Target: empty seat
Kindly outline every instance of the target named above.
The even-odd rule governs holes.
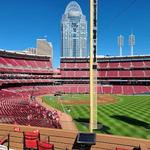
[[[113,71],[109,70],[111,71],[107,71],[107,77],[118,77],[118,71],[114,70]]]
[[[130,94],[134,94],[133,87],[134,86],[129,86],[125,85],[124,87],[123,85],[123,94],[130,95]]]
[[[98,77],[102,78],[107,76],[107,71],[99,71],[98,73]]]
[[[144,73],[145,71],[145,76],[148,77],[150,77],[150,70],[145,70]]]
[[[131,62],[120,62],[120,66],[123,68],[131,68]]]
[[[128,70],[124,71],[126,70],[123,70],[119,71],[119,77],[130,77],[130,71]]]
[[[103,69],[105,69],[109,67],[109,63],[108,62],[104,62],[102,63],[98,63],[98,68]]]
[[[42,141],[37,141],[37,150],[54,150],[54,145],[53,144]]]
[[[37,140],[40,140],[40,134],[37,132],[23,132],[23,136],[24,146],[23,145],[24,149],[37,149]]]
[[[144,61],[145,67],[150,68],[150,61]]]
[[[131,70],[132,76],[133,77],[144,77],[144,73],[143,70],[133,70],[132,72]]]
[[[112,89],[112,93],[115,94],[123,94],[122,90],[122,86],[118,85],[119,86],[115,85],[114,85]]]
[[[141,62],[132,62],[132,67],[137,68],[142,68],[144,66],[143,61],[139,61]]]
[[[103,94],[111,94],[112,92],[112,86],[103,86]]]
[[[119,62],[110,62],[109,65],[110,68],[119,68]]]

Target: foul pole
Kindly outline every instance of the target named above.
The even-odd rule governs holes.
[[[98,0],[90,0],[90,124],[89,129],[90,127],[90,132],[93,132],[93,129],[97,129],[97,62],[96,58],[97,44],[97,14]]]

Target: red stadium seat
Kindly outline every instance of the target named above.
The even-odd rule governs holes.
[[[143,70],[135,70],[131,71],[132,73],[132,77],[144,77],[144,73]]]
[[[37,149],[37,141],[40,140],[40,134],[39,133],[29,132],[23,132],[24,147],[24,149]]]
[[[107,70],[107,77],[118,77],[118,71],[114,70],[113,71],[109,70],[108,72]]]
[[[144,65],[143,61],[138,61],[140,62],[132,62],[132,64],[131,64],[133,68],[142,68]]]
[[[126,71],[124,70],[120,70],[119,73],[119,77],[130,77],[131,75],[131,71],[127,70]]]
[[[146,77],[150,78],[150,70],[145,70],[144,72]]]
[[[37,150],[54,150],[54,144],[52,144],[42,141],[37,141]]]
[[[107,86],[103,86],[103,94],[112,94],[112,86],[106,85]]]
[[[120,67],[126,69],[131,68],[131,62],[120,62]]]
[[[98,68],[104,69],[109,67],[109,63],[108,62],[104,62],[102,63],[98,63]]]
[[[112,88],[112,93],[115,94],[123,94],[123,91],[122,86],[118,85],[114,85]]]
[[[133,86],[130,86],[126,85],[121,87],[123,87],[123,94],[127,95],[131,95],[134,94]]]
[[[112,62],[110,63],[109,64],[110,69],[111,68],[116,68],[114,69],[119,68],[119,62]]]

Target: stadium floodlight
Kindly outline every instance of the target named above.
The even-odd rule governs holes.
[[[121,35],[119,35],[118,38],[118,45],[120,49],[120,56],[122,56],[122,48],[124,45],[124,37]]]
[[[133,56],[134,52],[133,53],[133,48],[135,44],[135,35],[132,33],[133,34],[129,35],[129,44],[131,47],[131,56]]]

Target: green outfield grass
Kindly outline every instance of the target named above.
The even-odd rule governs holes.
[[[113,104],[98,105],[98,122],[103,125],[101,129],[97,129],[95,132],[108,134],[126,136],[150,139],[150,96],[115,96],[118,98],[118,102]],[[53,107],[65,112],[72,116],[79,130],[84,131],[88,131],[89,111],[89,105],[62,105],[57,103],[56,98],[48,97],[42,97],[45,102]],[[86,99],[88,99],[88,95],[81,95],[75,94],[77,95],[67,95],[63,96],[64,101],[65,100],[72,100],[71,96],[72,97],[77,97],[73,99],[75,100],[81,100],[83,96]]]

